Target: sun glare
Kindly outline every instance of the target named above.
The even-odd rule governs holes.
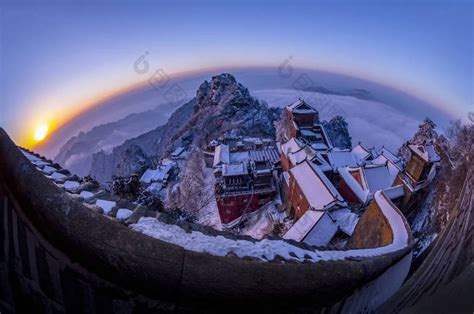
[[[44,124],[40,124],[36,129],[34,133],[34,138],[36,141],[40,141],[44,139],[47,135],[48,131],[48,125]]]

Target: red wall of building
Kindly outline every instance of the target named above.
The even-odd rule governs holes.
[[[358,199],[356,195],[352,190],[346,183],[345,181],[341,179],[339,182],[338,186],[338,190],[343,198],[347,201],[352,204],[360,204],[360,200]]]
[[[293,120],[297,123],[299,127],[306,126],[312,126],[314,123],[315,118],[315,114],[307,114],[303,115],[299,114],[297,115],[293,115]]]
[[[294,211],[294,221],[298,220],[309,208],[309,203],[306,198],[302,192],[300,187],[290,172],[290,183],[288,196],[289,198],[290,212]]]
[[[282,152],[281,157],[281,163],[283,171],[287,171],[292,168],[291,162],[287,159],[285,155]]]
[[[273,196],[271,193],[264,193],[260,194],[247,194],[243,195],[223,196],[217,197],[217,203],[220,219],[223,224],[227,224],[239,218],[245,213],[250,213],[254,212],[261,206],[265,203],[271,200]]]

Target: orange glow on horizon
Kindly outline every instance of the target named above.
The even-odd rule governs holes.
[[[45,144],[54,133],[56,131],[64,126],[77,117],[91,109],[104,103],[107,101],[138,88],[142,86],[141,81],[139,84],[135,83],[124,87],[120,87],[96,96],[89,97],[89,99],[81,104],[72,105],[70,110],[64,110],[56,114],[54,113],[49,113],[50,117],[41,119],[36,117],[37,122],[30,125],[33,125],[24,131],[19,141],[20,145],[30,149],[34,149],[37,146]],[[40,141],[36,140],[36,132],[40,124],[46,124],[48,127],[47,136]],[[40,120],[43,122],[38,122]]]
[[[39,142],[46,138],[46,137],[48,134],[48,130],[49,128],[47,124],[43,123],[38,126],[35,131],[33,137],[36,142]]]
[[[28,148],[32,149],[36,146],[45,144],[59,128],[61,128],[77,117],[94,108],[99,106],[107,101],[132,91],[147,87],[149,83],[147,79],[140,78],[140,81],[135,81],[130,78],[125,84],[122,80],[120,87],[112,87],[103,93],[84,97],[82,100],[77,100],[73,103],[63,107],[66,109],[57,109],[57,112],[48,112],[48,117],[35,117],[32,121],[37,123],[30,123],[31,127],[25,129],[19,139],[19,144]],[[408,94],[426,101],[434,107],[452,116],[453,112],[441,105],[441,101],[434,101],[433,97],[429,97],[420,91],[416,93],[414,87],[409,88],[405,88],[391,84],[394,82],[377,81],[371,74],[365,75],[359,75],[347,69],[344,72],[341,68],[320,66],[303,66],[300,64],[294,64],[294,69],[320,71],[358,78],[384,85]],[[186,78],[184,77],[210,72],[230,71],[242,69],[255,69],[262,68],[274,69],[279,66],[274,64],[246,65],[227,65],[202,67],[198,69],[193,69],[182,71],[169,72],[169,76],[175,79]],[[41,140],[36,140],[36,132],[40,123],[47,123],[47,135]]]

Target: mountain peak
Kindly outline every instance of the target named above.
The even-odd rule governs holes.
[[[196,110],[198,110],[206,107],[222,105],[232,99],[236,98],[249,100],[251,97],[248,89],[236,81],[235,77],[231,74],[227,73],[223,73],[213,77],[209,83],[207,80],[202,83],[197,91],[196,97],[197,99],[197,103]]]

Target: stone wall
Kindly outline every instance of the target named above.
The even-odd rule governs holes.
[[[198,308],[203,311],[214,311],[245,309],[261,309],[293,312],[297,310],[314,311],[343,299],[357,289],[376,278],[410,252],[410,248],[372,258],[312,263],[300,263],[284,261],[264,262],[238,258],[233,256],[223,257],[188,251],[178,246],[148,237],[94,211],[73,199],[37,170],[21,153],[4,131],[0,129],[0,254],[0,309],[2,313],[14,312],[131,313],[173,311],[183,312]]]
[[[349,241],[348,246],[355,249],[362,248],[371,248],[383,246],[390,244],[393,240],[393,233],[387,218],[384,216],[376,202],[372,201],[360,219],[356,227],[352,236]]]

